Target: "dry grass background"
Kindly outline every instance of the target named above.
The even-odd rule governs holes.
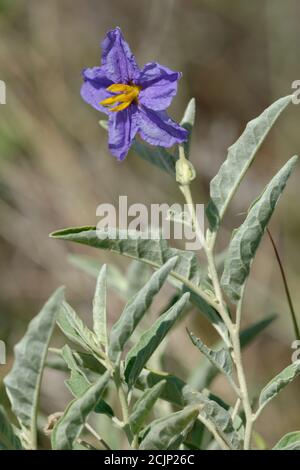
[[[299,58],[300,6],[298,0],[256,0],[240,2],[225,0],[61,0],[42,1],[0,0],[0,78],[7,83],[7,104],[0,108],[0,255],[1,262],[0,335],[8,344],[8,364],[0,368],[0,376],[5,374],[12,360],[12,347],[24,332],[28,321],[58,284],[66,284],[68,300],[85,316],[90,306],[94,281],[68,263],[67,256],[71,251],[97,256],[100,261],[114,262],[124,270],[128,263],[122,259],[48,239],[49,232],[66,226],[96,224],[95,208],[101,202],[117,203],[119,194],[127,194],[130,202],[155,203],[181,201],[176,184],[132,153],[121,165],[107,153],[105,132],[98,125],[99,115],[80,99],[81,68],[98,64],[100,56],[99,44],[107,30],[120,25],[140,64],[154,60],[183,72],[178,94],[170,111],[174,119],[179,119],[189,98],[195,96],[197,103],[197,117],[192,146],[192,158],[199,174],[193,188],[199,202],[207,202],[209,182],[225,157],[227,148],[238,136],[247,122],[278,97],[290,93],[292,81],[300,78]],[[293,334],[281,281],[269,241],[265,239],[255,262],[245,302],[245,323],[250,323],[271,312],[279,313],[279,319],[244,355],[253,394],[272,376],[290,361]],[[228,242],[230,230],[241,221],[239,213],[245,210],[271,176],[292,154],[299,153],[299,110],[295,106],[285,113],[265,144],[234,202],[225,222],[226,227],[220,238],[220,250]],[[297,313],[300,305],[299,236],[300,231],[298,170],[290,183],[271,225],[285,264]],[[299,381],[287,390],[264,413],[257,427],[270,445],[284,433],[300,428]],[[187,341],[183,328],[178,328],[168,347],[168,364],[171,369],[186,375],[201,358]],[[47,373],[44,383],[44,414],[60,409],[70,397],[63,389],[61,377]],[[189,317],[194,330],[209,342],[213,341],[210,330],[195,311]],[[122,302],[111,293],[110,314],[114,318],[121,308]],[[222,380],[217,380],[214,389],[230,398]],[[178,347],[178,340],[188,354],[183,357]]]

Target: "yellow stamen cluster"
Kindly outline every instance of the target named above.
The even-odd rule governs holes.
[[[108,110],[114,112],[121,111],[129,107],[132,102],[137,100],[140,91],[140,87],[136,85],[117,84],[113,84],[107,88],[107,92],[108,91],[117,95],[104,99],[100,104],[111,109]]]

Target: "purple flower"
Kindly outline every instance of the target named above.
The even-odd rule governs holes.
[[[125,158],[133,140],[137,133],[149,144],[167,147],[187,141],[188,132],[172,120],[165,111],[170,104],[177,90],[177,82],[181,76],[180,72],[175,72],[154,62],[146,64],[143,69],[139,68],[129,46],[124,39],[120,27],[108,32],[102,44],[103,55],[100,67],[87,68],[83,70],[83,76],[84,82],[81,89],[81,95],[85,101],[101,112],[108,114],[109,146],[110,152],[120,160]]]

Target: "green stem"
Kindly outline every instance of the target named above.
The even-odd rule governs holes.
[[[250,449],[252,432],[253,422],[253,418],[252,411],[249,398],[248,391],[242,360],[241,350],[239,336],[239,329],[234,328],[234,332],[231,336],[233,344],[234,360],[236,367],[237,375],[240,388],[240,396],[244,411],[245,415],[246,422],[245,426],[244,447],[245,451]]]
[[[184,196],[190,212],[195,230],[201,244],[202,245],[206,255],[208,263],[209,271],[215,292],[217,300],[217,309],[221,317],[230,332],[231,326],[231,321],[226,309],[218,279],[218,276],[213,257],[213,254],[206,244],[205,238],[196,215],[195,207],[193,201],[189,185],[181,185],[180,188]]]
[[[233,323],[229,315],[224,301],[221,287],[214,259],[214,243],[207,244],[204,235],[197,219],[195,208],[190,189],[190,181],[187,181],[186,184],[181,184],[180,188],[184,196],[188,206],[192,219],[196,233],[204,249],[207,259],[209,272],[215,293],[218,305],[218,311],[228,330],[231,341],[232,355],[236,368],[239,386],[238,395],[241,400],[245,414],[246,422],[245,428],[244,447],[245,450],[250,449],[253,423],[253,416],[249,398],[247,385],[242,360],[240,341],[239,336],[240,332],[241,310],[241,300],[238,306],[236,324]],[[180,160],[183,162],[185,158],[183,147],[179,147]]]
[[[120,403],[122,415],[123,424],[123,428],[126,434],[128,440],[132,448],[137,448],[133,446],[136,445],[136,441],[134,441],[134,437],[131,432],[129,422],[129,410],[127,397],[125,392],[123,386],[120,374],[120,366],[121,365],[117,364],[114,369],[113,376],[117,391]]]

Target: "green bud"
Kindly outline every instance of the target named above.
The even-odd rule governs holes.
[[[195,179],[196,175],[196,172],[191,162],[185,158],[179,158],[176,163],[176,181],[181,185],[189,185],[191,181]]]

